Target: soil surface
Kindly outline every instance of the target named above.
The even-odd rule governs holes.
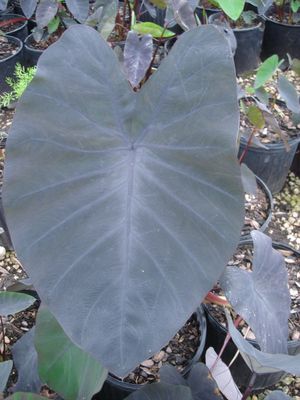
[[[0,36],[0,60],[2,60],[12,55],[16,54],[19,48],[19,46],[17,43],[9,41],[8,40],[7,38],[3,37]]]
[[[169,364],[176,367],[179,372],[183,371],[189,364],[191,360],[196,353],[198,349],[200,341],[201,333],[199,330],[199,323],[196,314],[193,314],[189,320],[186,323],[163,349],[147,360],[142,363],[131,373],[123,379],[123,381],[136,384],[143,384],[149,382],[159,381],[159,369],[165,364]]]
[[[58,30],[50,35],[46,40],[42,40],[38,42],[37,42],[33,40],[29,45],[27,42],[27,46],[33,48],[37,50],[41,50],[42,51],[46,49],[60,38],[64,31],[64,29],[58,29]]]
[[[245,221],[243,229],[241,234],[242,238],[250,235],[251,230],[255,229],[259,230],[263,225],[271,212],[271,205],[268,197],[266,193],[258,186],[256,195],[245,194]]]
[[[1,18],[0,19],[0,30],[7,34],[8,34],[23,26],[25,21],[20,21],[14,22],[13,19],[22,18],[20,17],[14,17],[13,16],[12,21]]]

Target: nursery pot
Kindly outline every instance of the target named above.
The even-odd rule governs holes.
[[[133,392],[145,386],[141,384],[134,384],[123,381],[109,374],[100,392],[93,396],[92,400],[120,400],[124,399],[128,396]],[[191,368],[201,357],[204,350],[206,339],[207,331],[206,320],[204,310],[201,305],[195,312],[197,319],[199,323],[199,330],[201,334],[200,341],[198,349],[196,353],[185,368],[181,372],[183,376],[187,376]]]
[[[300,176],[300,143],[299,143],[293,159],[293,160],[290,170],[295,173],[299,178]]]
[[[234,56],[234,60],[236,69],[236,74],[239,75],[243,74],[243,73],[252,71],[258,67],[260,63],[260,56],[264,32],[264,21],[258,17],[259,21],[255,26],[247,28],[234,28],[233,31],[237,42],[237,46],[236,51]],[[213,23],[219,19],[222,13],[218,13],[210,16],[209,19],[209,23]]]
[[[269,57],[274,54],[276,54],[281,58],[287,59],[287,53],[293,58],[300,58],[300,25],[290,25],[285,23],[281,23],[273,20],[269,17],[273,11],[273,7],[272,6],[264,16],[265,22],[265,30],[262,47],[262,58],[263,60]]]
[[[15,43],[18,47],[15,53],[10,55],[4,59],[0,59],[0,95],[4,92],[10,91],[10,88],[5,81],[7,77],[12,77],[14,73],[16,63],[22,63],[23,59],[23,44],[19,38],[11,36],[5,36],[6,40],[7,38],[10,43]]]
[[[269,144],[266,144],[267,149],[250,145],[248,148],[243,161],[253,172],[263,180],[273,194],[279,192],[283,187],[290,168],[300,140],[300,137],[287,140],[290,146],[290,150],[288,152],[282,142]],[[238,158],[240,157],[247,145],[247,141],[242,137],[241,138]]]
[[[263,223],[259,228],[258,230],[262,232],[265,232],[272,218],[273,204],[273,198],[272,194],[267,186],[262,179],[257,176],[256,175],[256,179],[257,187],[265,194],[268,204],[267,216]],[[252,238],[251,237],[250,233],[245,232],[243,228],[241,235],[241,240],[244,240]]]
[[[32,44],[35,40],[34,41],[33,33],[31,33],[31,34],[27,36],[24,42],[24,60],[26,67],[31,67],[36,65],[39,58],[43,52],[43,50],[37,49],[32,46]]]
[[[205,304],[204,307],[207,319],[207,340],[205,348],[213,347],[217,354],[221,349],[228,331],[215,317]],[[237,386],[244,389],[248,387],[252,373],[245,362],[241,355],[239,354],[230,368],[231,373]],[[262,389],[274,385],[283,378],[286,372],[280,371],[271,373],[258,374],[253,387],[254,390]],[[236,354],[237,348],[231,339],[230,340],[222,356],[222,360],[228,365]],[[288,353],[291,355],[295,355],[300,353],[300,341],[288,340]],[[283,249],[291,251],[300,256],[300,253],[287,245],[273,242],[273,247],[277,249]],[[252,245],[253,243],[251,239],[247,240],[242,240],[239,245],[239,247],[246,245]],[[247,339],[253,346],[259,349],[257,342],[253,340]]]
[[[13,36],[18,38],[23,42],[27,36],[28,35],[28,31],[27,24],[28,26],[27,20],[22,20],[24,21],[20,21],[20,25],[16,28],[14,28],[8,32],[7,31],[7,35]],[[11,20],[15,19],[20,18],[24,19],[25,17],[23,15],[15,14],[3,14],[5,15],[0,15],[0,22],[5,21]]]

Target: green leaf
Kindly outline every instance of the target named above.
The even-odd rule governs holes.
[[[236,20],[240,17],[245,5],[245,0],[218,0],[219,5],[222,10],[223,10],[225,14],[235,21]]]
[[[3,316],[14,314],[19,312],[27,308],[33,304],[36,300],[35,298],[26,294],[15,292],[0,291],[0,315],[5,315]]]
[[[293,12],[293,13],[297,13],[300,7],[300,0],[291,0],[291,8]]]
[[[38,355],[38,368],[41,379],[62,396],[65,400],[90,399],[94,394],[100,390],[107,376],[107,372],[96,360],[73,344],[61,327],[52,315],[43,305],[38,311],[35,334],[35,344]]]
[[[255,94],[255,90],[252,86],[248,86],[245,88],[246,92],[247,93],[251,95],[254,95]]]
[[[150,34],[154,37],[157,38],[161,37],[165,38],[175,36],[174,32],[173,32],[158,25],[152,22],[143,22],[139,23],[134,24],[131,29],[138,33],[143,35]]]
[[[265,120],[262,112],[256,105],[252,105],[248,107],[246,114],[249,120],[256,128],[261,129],[263,128],[265,124]]]
[[[260,66],[257,71],[256,77],[254,85],[254,88],[257,89],[265,84],[273,75],[274,74],[281,63],[279,60],[278,55],[272,55],[263,62]]]
[[[300,59],[293,58],[295,59],[292,60],[292,64],[291,66],[292,70],[300,76]]]
[[[15,393],[11,396],[8,397],[7,400],[47,400],[45,399],[49,400],[49,398],[48,397],[44,397],[33,393],[22,392],[18,392],[16,393]]]
[[[150,0],[150,2],[158,8],[163,9],[165,9],[166,8],[168,3],[167,4],[167,0]]]
[[[49,22],[47,26],[49,34],[51,34],[55,32],[58,28],[60,23],[60,18],[56,16],[57,17],[55,17]]]

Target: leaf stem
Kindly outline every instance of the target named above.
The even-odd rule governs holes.
[[[3,349],[3,361],[7,360],[6,359],[6,353],[5,336],[5,332],[3,320],[2,316],[0,316],[0,320],[2,333]]]

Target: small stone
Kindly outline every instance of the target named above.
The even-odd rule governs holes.
[[[154,361],[150,359],[146,360],[141,363],[141,366],[148,368],[152,367],[154,365]]]
[[[172,349],[168,346],[166,350],[166,351],[168,354],[172,353]]]
[[[165,353],[162,349],[161,351],[155,354],[152,359],[153,359],[153,361],[158,363],[159,362],[162,360],[165,354]]]
[[[21,325],[25,327],[28,327],[28,322],[24,320],[24,321],[21,322]]]
[[[3,260],[5,257],[6,253],[6,249],[2,246],[0,246],[0,260]]]
[[[298,340],[296,341],[300,340],[300,332],[298,331],[294,331],[292,335],[292,340]]]
[[[10,344],[10,339],[6,336],[5,335],[4,340],[5,344]]]

